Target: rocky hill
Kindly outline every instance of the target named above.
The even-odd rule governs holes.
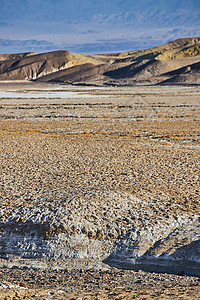
[[[187,38],[176,40],[164,45],[144,50],[125,52],[125,53],[94,55],[87,55],[75,54],[64,50],[40,54],[34,53],[4,54],[0,55],[0,80],[34,80],[42,82],[57,82],[67,84],[110,85],[165,84],[199,84],[200,52],[200,37],[196,38]]]

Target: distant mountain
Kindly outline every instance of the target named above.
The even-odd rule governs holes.
[[[43,40],[37,40],[33,39],[25,40],[18,40],[4,39],[0,39],[0,53],[4,53],[6,54],[14,52],[16,53],[29,52],[47,52],[62,49],[63,47],[59,45],[55,45],[54,43]]]
[[[166,26],[166,22],[171,22],[170,26],[174,25],[188,23],[192,24],[191,21],[200,24],[200,6],[198,0],[192,0],[188,1],[184,0],[134,0],[136,1],[128,0],[109,1],[103,0],[98,1],[88,0],[83,1],[81,0],[72,1],[66,0],[57,1],[51,0],[37,0],[33,1],[29,0],[1,0],[0,18],[4,21],[15,21],[15,20],[39,22],[63,21],[73,23],[85,21],[86,22],[97,22],[120,23],[129,22],[142,25],[149,24],[153,26],[155,23],[158,25]]]
[[[200,20],[200,9],[199,0],[133,0],[112,0],[108,1],[104,0],[95,1],[91,0],[87,0],[83,1],[79,0],[74,1],[64,0],[57,1],[53,0],[20,0],[1,0],[0,15],[0,37],[2,40],[9,39],[10,43],[7,44],[0,42],[0,52],[9,53],[12,46],[14,51],[34,51],[39,52],[65,49],[81,53],[93,53],[115,51],[124,51],[132,49],[139,49],[151,47],[159,43],[161,44],[180,37],[195,36],[199,36]],[[37,41],[37,43],[26,45],[28,39]],[[40,45],[40,40],[45,41],[49,45]],[[20,42],[14,44],[12,40]]]
[[[41,82],[51,82],[67,84],[98,85],[119,85],[164,84],[200,84],[200,37],[198,38],[185,38],[176,40],[166,44],[149,49],[110,54],[88,55],[76,54],[66,51],[57,51],[39,54],[35,53],[4,54],[0,55],[0,80],[35,80]]]

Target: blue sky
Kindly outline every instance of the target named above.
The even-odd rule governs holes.
[[[0,53],[11,53],[31,51],[38,52],[52,51],[59,49],[63,49],[79,53],[88,53],[115,52],[147,48],[161,44],[177,38],[200,36],[200,0],[194,0],[122,0],[111,1],[101,0],[97,1],[89,0],[72,0],[0,0]]]

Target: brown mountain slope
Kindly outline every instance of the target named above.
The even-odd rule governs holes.
[[[24,53],[8,54],[0,54],[0,61],[15,59],[21,59],[21,58],[33,55],[34,55],[38,54],[34,52],[27,52],[29,53]]]
[[[200,73],[190,73],[188,74],[181,74],[174,76],[159,83],[161,85],[200,85]]]
[[[167,79],[160,83],[163,84],[200,84],[200,62],[199,62],[189,65],[188,65],[185,67],[180,68],[168,73],[164,74],[164,75],[168,77]]]
[[[184,51],[188,52],[186,50],[186,49],[195,47],[195,46],[200,44],[200,37],[196,37],[198,38],[184,38],[172,41],[166,44],[147,49],[142,50],[138,50],[120,53],[112,54],[96,55],[92,57],[96,57],[99,59],[118,59],[118,61],[131,61],[135,60],[140,61],[146,59],[156,59],[154,58],[162,59],[162,55],[170,53],[170,54],[179,52]],[[186,53],[184,57],[188,57],[196,55],[198,55],[198,53],[194,54],[196,53],[190,54],[190,52]],[[175,57],[171,56],[166,59],[175,59]],[[184,58],[182,57],[177,57],[180,58]]]
[[[32,80],[50,73],[60,70],[68,68],[72,66],[79,65],[87,63],[92,63],[95,65],[100,63],[97,60],[89,56],[71,53],[67,51],[54,51],[56,52],[45,53],[27,56],[21,57],[22,58],[17,57],[17,58],[0,61],[0,80],[12,80],[19,79],[17,80],[25,79]]]
[[[133,63],[127,66],[111,71],[105,73],[104,75],[108,76],[115,79],[126,78],[132,78],[131,77],[137,80],[147,79],[148,78],[154,76],[159,76],[166,73],[186,66],[192,62],[193,61],[197,62],[196,61],[196,59],[183,59],[174,61],[172,60],[165,61],[153,59],[153,60],[144,61],[144,63]],[[197,58],[197,61],[199,61],[199,58]]]
[[[176,49],[172,51],[167,51],[157,56],[157,59],[163,60],[167,60],[174,59],[172,60],[185,58],[190,57],[192,57],[200,55],[200,44],[196,44],[189,47],[185,47],[181,49]]]
[[[104,79],[103,73],[107,67],[107,65],[105,64],[96,65],[89,63],[81,65],[80,65],[69,68],[65,70],[60,71],[44,76],[38,79],[37,80],[37,81],[42,82],[56,82],[73,84],[82,82],[83,84],[88,82],[95,84],[95,80],[96,81]]]
[[[42,82],[56,82],[72,84],[88,84],[107,85],[111,84],[124,85],[147,84],[153,84],[165,82],[169,83],[173,81],[182,84],[190,84],[193,80],[196,85],[199,81],[199,68],[193,69],[192,65],[200,63],[200,37],[196,38],[188,38],[176,40],[164,45],[159,46],[149,49],[113,54],[91,55],[84,55],[71,53],[63,50],[39,54],[34,53],[4,54],[0,55],[0,80],[36,80]],[[189,77],[188,71],[191,67],[191,73]],[[179,80],[180,75],[184,80]],[[187,69],[187,74],[184,73]]]
[[[173,71],[169,72],[163,75],[165,75],[170,76],[183,74],[190,73],[196,73],[200,72],[200,62],[196,62],[198,63],[195,63],[188,65],[185,67],[180,68]]]

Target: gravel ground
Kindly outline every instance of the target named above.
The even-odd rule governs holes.
[[[70,270],[66,269],[58,270],[40,270],[12,268],[13,269],[3,268],[0,274],[1,281],[0,290],[0,299],[20,299],[18,298],[27,299],[176,299],[199,299],[200,293],[200,282],[198,278],[192,277],[164,274],[148,273],[141,271],[136,272],[128,270],[121,270],[117,269],[94,271],[96,270]]]
[[[200,89],[193,87],[147,87],[137,88],[83,88],[45,85],[45,97],[39,97],[43,87],[39,85],[14,86],[14,89],[26,94],[28,98],[10,98],[9,94],[0,98],[0,175],[0,227],[1,233],[0,248],[1,284],[0,299],[12,299],[17,297],[24,299],[74,299],[173,299],[177,297],[181,299],[198,299],[200,290],[198,277],[179,276],[181,274],[198,275],[200,229],[199,220],[199,138],[200,134],[199,105]],[[140,271],[148,266],[144,262],[133,270],[123,270],[128,267],[133,269],[138,257],[161,257],[169,255],[173,261],[172,265],[166,266],[158,274]],[[4,92],[12,89],[12,84],[0,87]],[[48,94],[56,93],[56,98],[48,99]],[[76,92],[76,97],[69,97],[69,92]],[[176,267],[176,262],[181,259],[181,266]],[[35,92],[36,98],[28,97]],[[194,261],[188,264],[192,256]]]

